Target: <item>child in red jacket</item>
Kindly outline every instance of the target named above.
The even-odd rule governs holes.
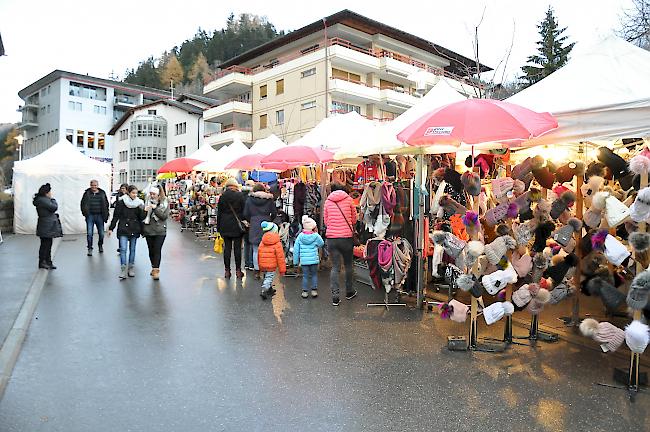
[[[264,300],[274,295],[276,290],[272,288],[272,283],[277,269],[283,276],[286,272],[286,265],[284,252],[278,232],[278,226],[272,222],[262,221],[261,226],[264,233],[258,251],[258,259],[260,271],[265,273],[262,285],[261,297]]]

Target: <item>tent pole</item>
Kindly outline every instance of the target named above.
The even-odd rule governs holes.
[[[416,178],[416,186],[418,189],[418,199],[417,246],[418,251],[417,266],[417,307],[421,308],[424,303],[423,278],[424,252],[427,245],[423,245],[425,236],[424,229],[424,192],[422,186],[423,182],[423,161],[424,155],[417,155]]]

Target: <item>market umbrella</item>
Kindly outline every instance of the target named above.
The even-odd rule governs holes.
[[[273,152],[261,159],[261,164],[264,169],[279,170],[285,170],[307,165],[328,163],[334,161],[333,153],[328,151],[317,148],[306,146],[290,146],[276,150]]]
[[[166,179],[170,179],[176,177],[176,174],[173,172],[170,172],[166,173],[162,173],[158,174],[156,178],[159,180]]]
[[[175,172],[181,172],[185,173],[193,171],[193,168],[197,165],[202,162],[201,160],[189,158],[182,157],[170,161],[161,166],[158,170],[158,174],[162,173]]]
[[[471,146],[486,143],[498,143],[502,146],[509,147],[515,147],[525,141],[557,128],[557,121],[550,113],[539,113],[511,103],[489,99],[468,99],[443,106],[421,117],[397,135],[398,139],[412,146],[419,147],[437,145],[459,149],[463,144]]]
[[[262,168],[261,159],[265,157],[265,155],[258,153],[254,153],[252,154],[244,155],[234,160],[225,166],[226,169],[235,169],[249,171],[260,169]]]

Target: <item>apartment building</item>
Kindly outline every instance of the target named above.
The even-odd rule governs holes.
[[[163,99],[129,109],[107,133],[113,138],[113,168],[114,188],[118,188],[121,183],[135,184],[139,187],[144,187],[150,178],[155,178],[158,169],[168,160],[189,155],[201,146],[205,133],[203,115],[205,107],[213,105],[217,102],[200,96],[184,95],[177,100]]]
[[[112,161],[112,138],[108,136],[108,132],[116,121],[121,118],[126,111],[133,107],[169,97],[169,92],[60,70],[56,70],[17,92],[25,103],[18,110],[22,112],[22,121],[19,127],[24,131],[23,158],[29,158],[37,155],[62,139],[67,139],[78,147],[82,153],[102,161]]]
[[[205,136],[206,141],[216,147],[230,143],[236,137],[247,143],[275,134],[289,143],[301,137],[328,115],[355,111],[369,118],[383,120],[393,119],[417,102],[420,97],[443,77],[448,78],[463,93],[473,92],[473,83],[469,78],[477,68],[475,61],[428,41],[347,10],[335,14],[278,38],[229,60],[220,65],[220,71],[207,79],[204,88],[204,95],[222,101],[217,105],[204,111],[205,124],[217,124],[218,130]],[[480,65],[482,71],[489,71],[488,67]]]

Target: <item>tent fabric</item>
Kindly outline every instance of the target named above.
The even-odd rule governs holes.
[[[63,140],[54,145],[44,152],[33,158],[15,163],[14,170],[14,231],[18,234],[36,234],[37,214],[32,202],[34,196],[41,184],[50,183],[52,187],[52,193],[58,204],[58,210],[64,234],[80,234],[86,232],[86,224],[80,209],[80,203],[83,193],[89,186],[90,180],[98,180],[99,186],[109,195],[111,190],[111,164],[100,162],[82,154],[69,141]]]
[[[235,138],[233,143],[218,150],[214,156],[208,160],[194,167],[194,171],[221,172],[226,171],[225,166],[237,158],[250,153],[250,149],[238,138]]]
[[[593,45],[577,44],[570,59],[565,66],[537,83],[507,99],[508,102],[515,103],[536,111],[548,111],[558,119],[559,128],[529,142],[526,146],[598,140],[609,140],[625,137],[646,137],[650,135],[650,84],[650,53],[614,36],[610,36]]]
[[[209,144],[204,144],[197,150],[188,156],[186,157],[192,159],[197,159],[203,161],[209,160],[217,155],[217,151]]]
[[[258,153],[263,155],[267,155],[278,149],[285,147],[288,145],[284,142],[274,134],[272,134],[265,138],[257,140],[250,149],[250,153]]]

